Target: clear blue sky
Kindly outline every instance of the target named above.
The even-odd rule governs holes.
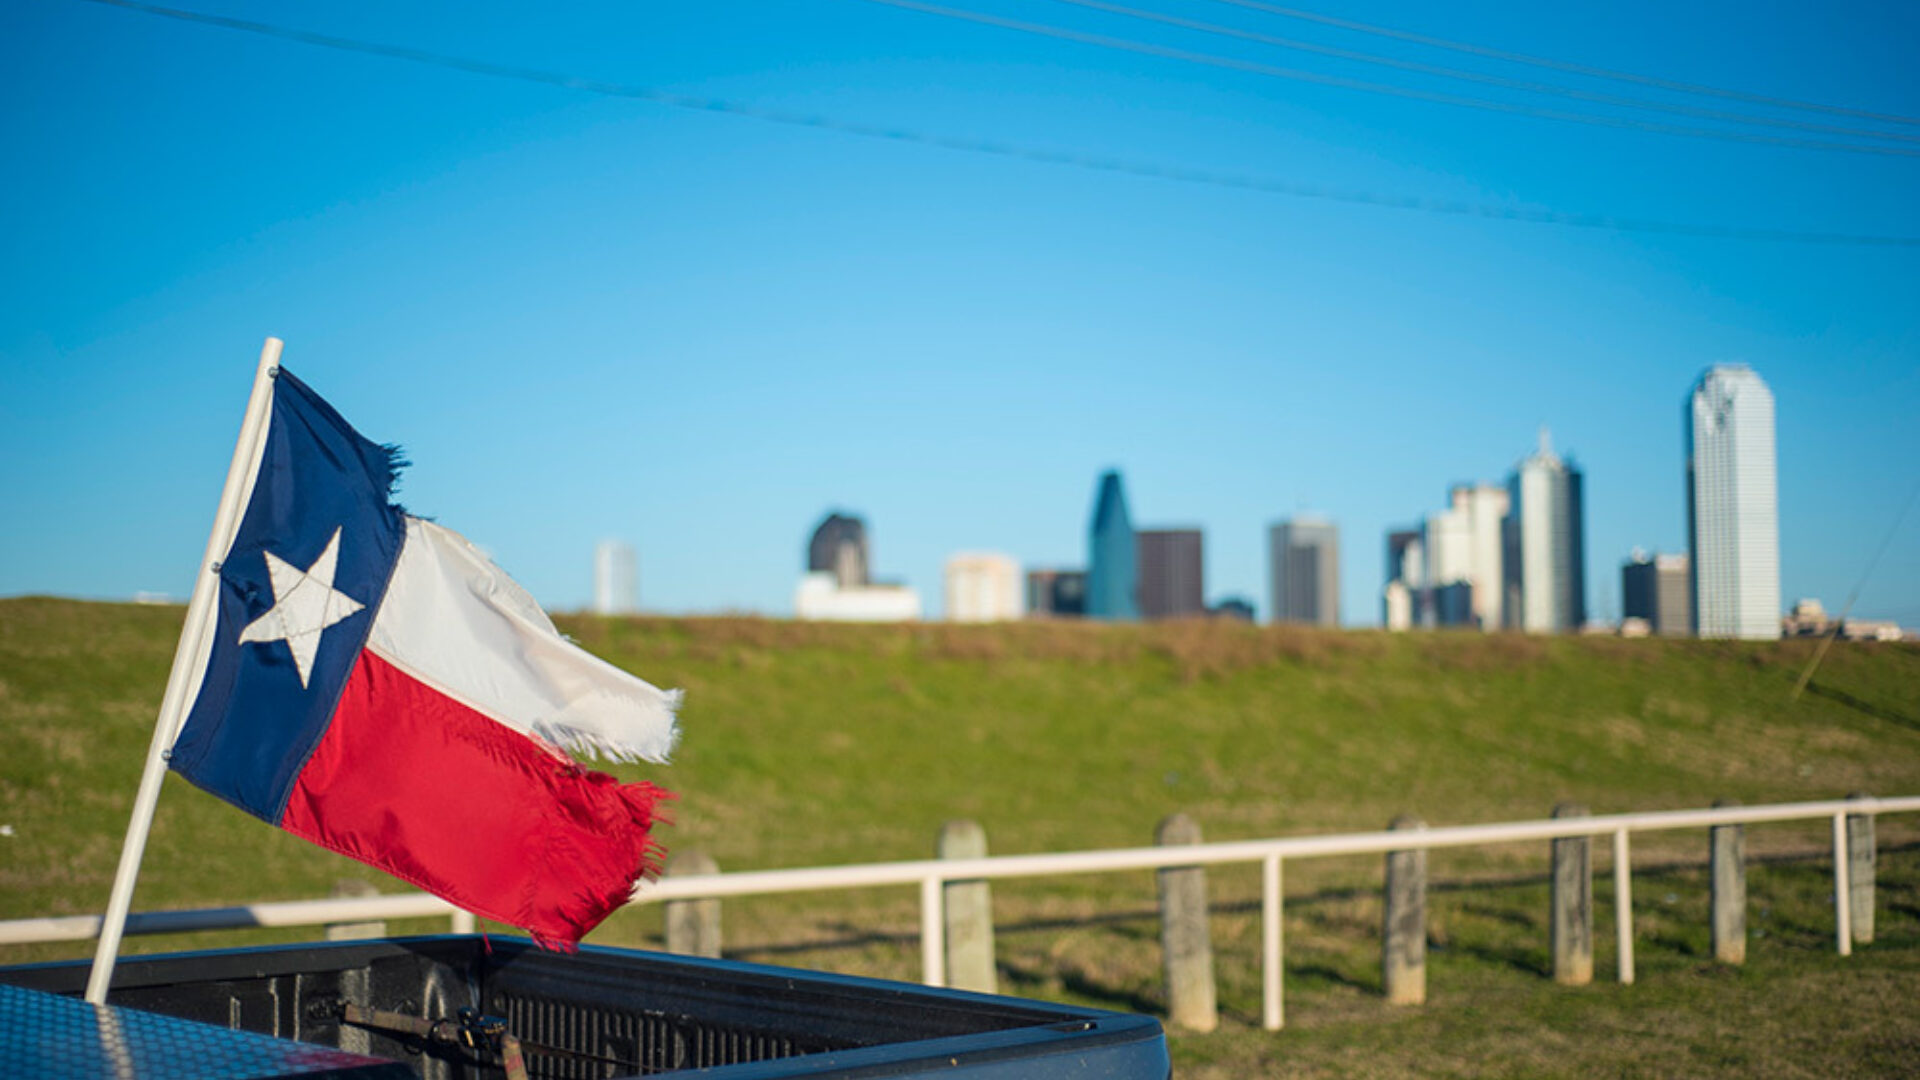
[[[71,0],[23,0],[0,7],[0,291],[0,594],[188,593],[263,337],[287,340],[286,362],[368,435],[410,451],[403,501],[478,541],[551,608],[585,605],[595,541],[620,537],[639,551],[641,606],[652,611],[787,613],[809,529],[836,506],[867,517],[879,574],[907,579],[938,611],[941,561],[956,549],[1001,549],[1029,565],[1080,564],[1097,472],[1121,466],[1137,523],[1204,526],[1209,594],[1265,598],[1265,526],[1308,508],[1341,525],[1345,618],[1377,622],[1383,531],[1441,506],[1452,481],[1503,478],[1545,423],[1587,469],[1590,609],[1618,614],[1618,565],[1633,546],[1684,551],[1681,401],[1707,364],[1750,362],[1778,396],[1784,596],[1844,601],[1920,478],[1920,249],[1722,240],[1421,213],[975,154],[473,74]],[[572,5],[177,2],[183,7],[352,39],[921,133],[1400,197],[1741,228],[1920,236],[1920,158],[1788,148],[1584,125],[1374,94],[1055,39],[854,0]],[[1357,20],[1615,69],[1908,116],[1920,115],[1920,9],[1908,4],[1299,1]],[[1245,61],[1569,111],[1627,112],[1310,55],[1038,0],[952,0],[953,5]],[[1134,0],[1157,11],[1405,59],[1847,128],[1875,124],[1581,80],[1198,0]],[[1856,613],[1920,624],[1920,506],[1867,580]],[[1717,121],[1633,113],[1691,128]]]

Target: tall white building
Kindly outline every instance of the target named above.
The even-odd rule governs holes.
[[[1436,586],[1471,580],[1473,576],[1473,548],[1470,517],[1455,504],[1429,515],[1425,521],[1425,546],[1427,574],[1425,585]]]
[[[1455,488],[1452,493],[1454,511],[1465,515],[1469,521],[1470,555],[1473,612],[1482,628],[1492,630],[1503,624],[1503,592],[1504,564],[1503,522],[1510,511],[1510,494],[1505,488],[1492,484],[1477,484],[1471,487],[1463,485]]]
[[[592,611],[605,615],[633,613],[637,608],[637,573],[635,552],[629,545],[613,540],[603,540],[596,546],[594,562],[594,595]]]
[[[1693,590],[1693,625],[1698,636],[1767,639],[1780,637],[1781,613],[1774,397],[1759,376],[1746,365],[1717,365],[1704,372],[1690,394],[1686,409],[1688,520]]]
[[[1509,508],[1503,532],[1504,593],[1502,607],[1504,626],[1536,633],[1578,631],[1585,622],[1583,476],[1579,469],[1553,452],[1549,431],[1542,427],[1538,449],[1518,464],[1508,481]]]
[[[1019,567],[1011,557],[999,553],[963,552],[949,558],[944,566],[945,612],[947,620],[976,622],[1018,619],[1023,615],[1022,581]]]
[[[1427,558],[1427,587],[1436,588],[1463,582],[1470,587],[1472,622],[1488,630],[1502,626],[1503,594],[1503,522],[1510,508],[1509,490],[1492,484],[1459,484],[1450,489],[1449,508],[1428,516],[1425,526],[1425,547]]]

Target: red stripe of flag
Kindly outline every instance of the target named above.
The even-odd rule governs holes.
[[[432,689],[365,649],[357,660],[330,725],[293,786],[280,826],[296,835],[384,870],[484,917],[523,928],[544,945],[570,947],[627,900],[637,878],[657,872],[658,847],[648,835],[665,792],[645,782],[627,784],[559,757],[539,743]]]

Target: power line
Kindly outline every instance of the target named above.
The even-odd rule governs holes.
[[[1060,3],[1209,34],[1341,59],[1493,86],[1596,103],[1734,123],[1785,128],[1831,135],[1920,142],[1920,136],[1872,129],[1841,127],[1818,122],[1764,116],[1618,95],[1424,63],[1293,39],[1097,0],[1055,0]]]
[[[1267,76],[1402,98],[1550,120],[1687,137],[1704,138],[1804,149],[1920,157],[1920,149],[1815,140],[1718,129],[1684,127],[1652,121],[1564,111],[1385,84],[1209,54],[1005,17],[914,0],[867,0],[867,2],[1087,45]]]
[[[1834,623],[1831,631],[1821,643],[1808,665],[1799,677],[1789,700],[1797,702],[1804,692],[1833,642],[1844,628],[1845,622],[1867,581],[1897,533],[1900,525],[1920,494],[1920,483],[1916,483],[1863,572],[1851,591]]]
[[[1214,2],[1387,38],[1504,61],[1605,79],[1767,106],[1819,112],[1901,124],[1920,125],[1920,118],[1801,100],[1644,75],[1575,62],[1540,57],[1369,24],[1328,15],[1251,0],[1214,0]]]
[[[496,78],[521,81],[697,111],[724,114],[872,139],[1118,174],[1391,209],[1526,223],[1728,240],[1920,249],[1920,236],[1839,233],[1692,224],[1388,195],[1302,183],[1275,178],[1048,149],[1001,141],[940,135],[770,108],[728,100],[695,97],[652,88],[615,83],[306,31],[277,25],[158,6],[134,0],[84,0],[111,7],[336,50],[376,56]]]

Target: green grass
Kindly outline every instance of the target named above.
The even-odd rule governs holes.
[[[1221,623],[870,627],[733,619],[571,619],[560,620],[586,647],[660,684],[687,688],[684,744],[674,767],[620,769],[679,791],[667,844],[708,851],[729,871],[923,857],[947,818],[980,820],[996,854],[1143,845],[1166,813],[1187,811],[1214,840],[1377,828],[1404,811],[1437,825],[1540,817],[1568,799],[1602,812],[1831,798],[1853,792],[1920,794],[1920,648],[1840,643],[1798,703],[1787,698],[1812,645],[1289,630]],[[1875,1075],[1917,1058],[1920,1020],[1889,1003],[1920,997],[1920,817],[1882,819],[1881,941],[1846,961],[1832,955],[1823,826],[1750,829],[1753,874],[1755,936],[1746,968],[1727,971],[1704,960],[1704,835],[1690,833],[1636,837],[1636,874],[1640,985],[1564,990],[1545,980],[1543,844],[1440,853],[1433,857],[1431,1004],[1392,1010],[1378,998],[1378,859],[1329,860],[1288,865],[1288,1032],[1259,1032],[1257,880],[1251,870],[1225,868],[1212,875],[1223,1031],[1173,1040],[1182,1075],[1536,1075],[1541,1073]],[[0,825],[0,919],[102,909],[182,611],[28,598],[0,601]],[[1151,876],[1118,875],[996,885],[1002,976],[1009,991],[1149,1011],[1161,1008]],[[170,778],[135,901],[141,909],[319,896],[341,877],[399,884],[281,834]],[[909,978],[917,975],[916,898],[909,889],[729,901],[728,952],[740,958]],[[620,912],[589,940],[612,944],[656,944],[657,909]],[[312,936],[310,933],[134,940],[144,951]],[[84,946],[0,947],[0,963],[86,954]],[[1604,851],[1596,853],[1598,918],[1608,920]]]

